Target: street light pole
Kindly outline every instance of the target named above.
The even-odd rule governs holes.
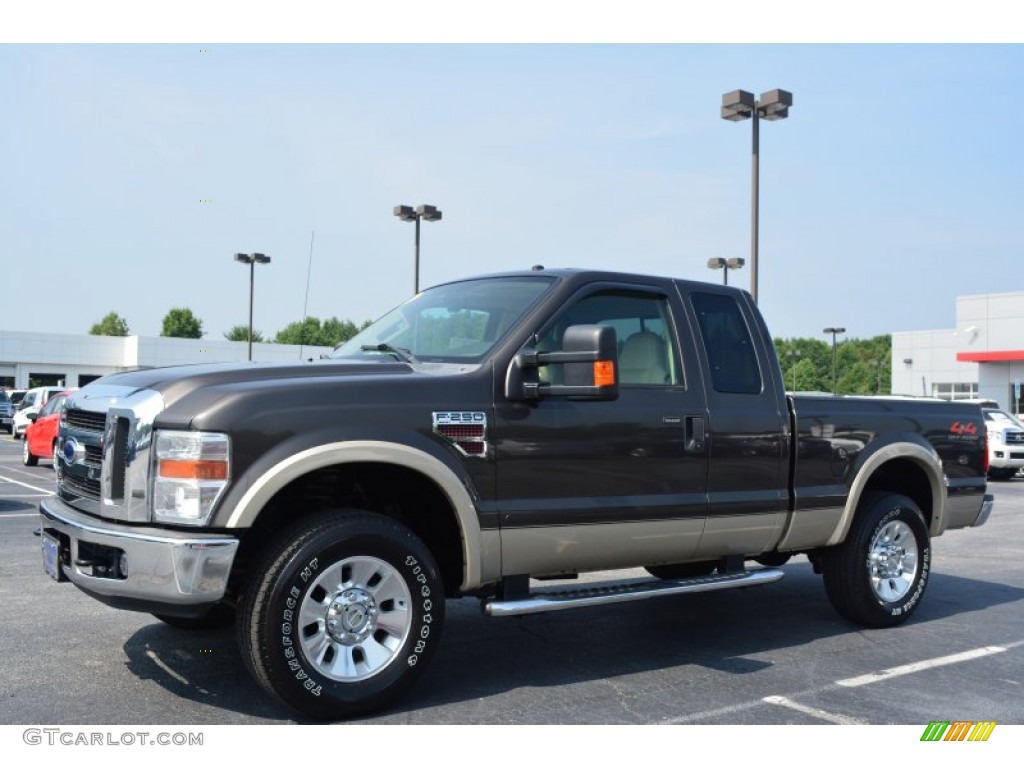
[[[234,259],[239,262],[250,266],[250,286],[249,309],[248,334],[248,360],[252,361],[253,327],[254,283],[255,265],[270,263],[271,258],[261,253],[246,254],[240,253],[236,253]]]
[[[432,205],[420,205],[414,209],[410,206],[401,205],[393,207],[393,214],[401,220],[415,222],[415,233],[414,240],[415,248],[414,271],[414,295],[419,293],[420,255],[420,220],[433,221],[438,221],[442,219],[442,212]]]
[[[827,334],[832,333],[832,368],[833,390],[833,395],[837,395],[837,379],[836,338],[837,334],[845,333],[846,329],[842,327],[828,327],[823,329],[823,333]]]
[[[727,93],[722,96],[721,118],[736,122],[752,118],[752,176],[751,199],[751,295],[756,305],[758,298],[759,209],[759,123],[761,119],[770,120],[778,120],[788,117],[788,111],[792,103],[792,93],[781,89],[777,89],[760,94],[760,99],[755,99],[752,93],[740,90]]]
[[[723,280],[723,285],[728,285],[728,273],[730,269],[738,269],[744,266],[745,262],[744,258],[731,258],[727,259],[719,257],[714,258],[710,258],[707,263],[708,268],[715,269],[724,269]]]

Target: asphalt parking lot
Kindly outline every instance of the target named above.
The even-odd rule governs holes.
[[[862,630],[843,621],[827,603],[821,581],[802,557],[785,565],[786,578],[770,586],[515,618],[484,618],[474,600],[449,601],[444,639],[436,659],[413,692],[394,709],[360,722],[390,724],[895,724],[923,726],[934,720],[983,720],[1024,725],[1024,479],[989,484],[997,503],[991,520],[981,528],[949,532],[935,541],[932,578],[924,601],[910,623],[890,630]],[[300,722],[292,712],[268,699],[246,674],[229,631],[182,632],[145,615],[114,610],[46,577],[42,571],[36,505],[52,486],[54,472],[47,461],[32,469],[21,464],[20,444],[3,435],[0,444],[0,594],[5,613],[0,632],[0,724],[247,724]]]

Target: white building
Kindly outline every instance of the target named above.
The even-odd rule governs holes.
[[[248,360],[248,343],[221,340],[131,336],[124,337],[0,331],[0,385],[16,388],[27,388],[31,385],[81,386],[105,374],[132,369],[210,362],[242,362]],[[298,362],[330,353],[331,347],[254,343],[252,359],[258,362]]]
[[[892,394],[922,395],[956,399],[992,399],[1011,413],[1024,413],[1024,402],[1021,391],[1024,380],[1024,292],[960,296],[956,301],[956,327],[948,330],[892,333]]]

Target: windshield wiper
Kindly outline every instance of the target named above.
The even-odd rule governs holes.
[[[376,351],[389,353],[394,355],[400,361],[412,364],[418,362],[409,349],[397,348],[387,343],[379,343],[377,344],[364,344],[359,348],[363,351]]]

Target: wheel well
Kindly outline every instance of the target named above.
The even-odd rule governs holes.
[[[872,492],[884,492],[897,493],[907,496],[915,502],[925,518],[926,523],[930,526],[932,521],[934,500],[931,485],[926,471],[916,462],[910,459],[902,458],[889,461],[877,468],[865,485],[861,498]]]
[[[306,516],[329,509],[353,508],[385,515],[403,523],[424,542],[436,559],[448,595],[457,595],[463,576],[463,555],[461,535],[454,508],[442,491],[431,479],[410,468],[384,463],[361,462],[320,468],[295,479],[277,493],[262,510],[247,535],[242,538],[231,579],[236,585],[246,577],[249,566],[281,529]]]

